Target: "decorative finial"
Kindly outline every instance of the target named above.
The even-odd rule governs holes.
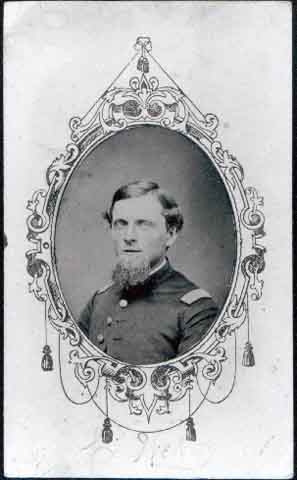
[[[149,72],[149,62],[146,56],[146,53],[150,51],[152,48],[150,37],[138,37],[136,41],[135,47],[137,51],[140,51],[140,56],[138,60],[137,67],[138,70],[144,73],[144,74]]]
[[[139,51],[145,49],[149,52],[150,51],[152,50],[152,43],[150,37],[140,36],[138,38],[137,36],[136,42],[134,46],[137,51]]]

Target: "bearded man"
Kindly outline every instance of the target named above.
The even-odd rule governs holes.
[[[117,261],[112,276],[112,283],[94,294],[80,315],[79,324],[80,328],[93,344],[115,359],[132,364],[152,364],[169,360],[187,352],[204,338],[215,321],[217,314],[217,308],[209,293],[198,287],[183,275],[172,268],[167,257],[167,252],[174,243],[183,225],[183,217],[180,209],[174,198],[162,189],[154,182],[143,180],[123,185],[115,192],[109,209],[104,215],[110,226]]]

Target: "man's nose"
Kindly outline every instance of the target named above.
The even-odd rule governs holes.
[[[129,243],[134,242],[137,240],[137,235],[136,231],[135,226],[133,223],[129,223],[125,231],[124,240]]]

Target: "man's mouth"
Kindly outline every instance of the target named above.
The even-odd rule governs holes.
[[[121,252],[126,253],[141,253],[141,250],[131,249],[125,249]]]

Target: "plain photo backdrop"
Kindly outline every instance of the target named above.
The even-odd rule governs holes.
[[[120,186],[132,181],[144,179],[156,181],[163,188],[172,194],[180,206],[184,216],[184,227],[176,243],[168,252],[168,257],[173,266],[202,288],[210,292],[221,308],[231,287],[236,260],[236,239],[235,222],[231,205],[226,188],[214,165],[201,148],[181,134],[161,127],[140,126],[116,134],[102,143],[83,159],[73,173],[63,193],[57,217],[55,239],[55,254],[59,282],[67,304],[76,320],[82,309],[93,293],[111,280],[111,272],[115,262],[109,225],[102,217],[103,212],[110,207],[113,194]]]

